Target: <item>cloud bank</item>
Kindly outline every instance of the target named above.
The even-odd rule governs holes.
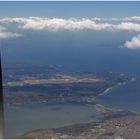
[[[83,18],[79,19],[75,18],[70,18],[66,19],[60,18],[37,17],[30,17],[26,18],[22,17],[14,18],[9,17],[5,18],[0,18],[0,39],[4,39],[14,37],[19,37],[23,35],[17,33],[13,33],[7,30],[5,27],[10,26],[16,26],[16,29],[19,30],[46,31],[52,32],[67,31],[81,31],[85,30],[100,31],[115,31],[119,32],[123,31],[128,32],[134,32],[139,33],[140,31],[140,16],[132,16],[134,17],[115,18],[96,18],[98,17],[90,18]],[[136,49],[140,48],[140,35],[133,37],[130,41],[126,41],[123,47],[130,49]]]
[[[130,41],[126,41],[123,47],[130,49],[135,49],[133,50],[138,49],[140,49],[140,35],[139,35],[135,37],[133,37]]]
[[[100,31],[104,30],[111,31],[129,31],[140,32],[140,17],[127,17],[122,19],[118,19],[119,22],[115,23],[110,21],[114,20],[117,21],[117,18],[106,19],[106,22],[105,19],[97,18],[93,18],[89,19],[85,18],[80,19],[72,18],[67,19],[57,18],[38,17],[32,17],[26,18],[20,17],[18,18],[4,18],[0,19],[0,23],[5,24],[9,24],[11,23],[16,24],[18,29],[27,30],[33,30],[38,31],[36,30],[45,31],[50,31],[55,32],[68,30],[67,31],[87,30],[93,30]],[[133,21],[138,21],[136,22],[131,22]]]
[[[94,20],[90,19],[78,19],[72,18],[68,19],[56,18],[46,18],[34,17],[31,17],[27,18],[5,18],[0,20],[0,22],[5,23],[15,23],[19,24],[18,27],[19,29],[32,30],[41,30],[56,31],[54,32],[59,31],[66,30],[70,31],[77,30],[103,30],[111,27],[111,24],[107,23],[96,23]]]

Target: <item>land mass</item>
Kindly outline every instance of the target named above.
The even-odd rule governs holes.
[[[4,87],[5,95],[4,93],[5,99],[5,104],[10,104],[17,105],[30,103],[35,102],[41,102],[54,103],[58,102],[63,103],[61,102],[72,103],[93,104],[95,103],[95,97],[103,93],[113,87],[119,84],[125,83],[128,81],[132,80],[132,77],[128,75],[116,73],[108,72],[101,73],[93,72],[66,72],[58,70],[56,68],[44,67],[43,71],[41,67],[25,69],[21,67],[20,67],[17,74],[17,69],[10,69],[7,73],[4,78]],[[33,70],[35,69],[36,71]]]
[[[71,125],[58,128],[53,128],[40,130],[36,130],[23,134],[17,138],[140,138],[140,121],[140,114],[134,113],[128,111],[111,109],[97,103],[96,96],[100,95],[104,93],[113,87],[127,82],[135,79],[128,75],[118,73],[106,72],[102,73],[92,72],[66,72],[58,70],[56,67],[40,67],[34,68],[33,67],[26,69],[23,67],[19,67],[17,71],[17,69],[8,69],[4,79],[4,89],[5,93],[4,96],[5,100],[5,104],[10,105],[18,106],[24,104],[36,103],[45,102],[46,104],[59,103],[64,103],[81,104],[93,107],[99,112],[103,114],[103,118],[99,119],[95,122]]]

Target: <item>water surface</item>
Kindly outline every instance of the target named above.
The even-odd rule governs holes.
[[[36,103],[32,104],[16,106],[5,106],[5,114],[6,136],[9,137],[14,136],[21,135],[26,132],[32,131],[37,129],[54,128],[80,123],[85,123],[89,122],[96,121],[101,117],[101,114],[94,109],[94,107],[90,107],[82,105],[62,104],[52,105],[48,105],[45,103],[34,104]]]

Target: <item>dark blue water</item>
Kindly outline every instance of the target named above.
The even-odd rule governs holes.
[[[97,101],[106,106],[109,107],[117,109],[123,109],[132,111],[136,112],[140,112],[140,78],[137,76],[135,81],[131,81],[127,83],[124,85],[119,86],[115,87],[109,91],[104,94],[105,95],[99,96],[97,97]]]

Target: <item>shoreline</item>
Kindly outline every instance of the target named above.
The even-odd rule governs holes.
[[[97,96],[101,96],[107,93],[115,88],[119,87],[126,84],[128,82],[135,81],[136,80],[135,77],[131,77],[133,78],[129,81],[123,82],[121,82],[113,86],[106,89],[100,94]]]
[[[137,122],[139,122],[140,118],[140,113],[128,110],[120,109],[114,109],[110,107],[106,107],[106,105],[101,104],[97,102],[96,106],[95,104],[95,109],[102,114],[104,114],[104,117],[99,121],[93,123],[93,122],[70,125],[62,127],[56,129],[54,128],[39,130],[34,130],[23,134],[21,137],[27,138],[31,136],[32,139],[35,136],[42,138],[41,135],[45,133],[46,134],[45,137],[48,138],[62,138],[60,139],[67,138],[83,138],[83,135],[85,139],[86,138],[89,136],[89,138],[125,138],[125,136],[128,136],[124,134],[128,133],[129,135],[129,130],[132,126],[133,127],[137,126]],[[133,78],[129,81],[128,81],[116,84],[115,86],[110,87],[105,90],[100,94],[95,97],[100,96],[101,96],[107,93],[114,88],[124,85],[131,81],[133,81],[136,79],[134,78]],[[75,132],[73,130],[70,134],[68,133],[67,135],[67,131],[72,130],[74,129],[77,129],[80,133],[82,129],[83,131],[83,133],[77,134],[73,133]],[[122,132],[118,131],[118,127],[122,128],[123,130]],[[88,131],[87,131],[81,127],[86,127],[89,131]],[[129,128],[128,131],[124,129],[124,127],[125,125],[125,128]],[[129,121],[132,125],[131,127],[128,123]],[[95,126],[96,124],[98,128],[94,128]],[[102,131],[103,129],[107,131],[103,132]],[[91,128],[91,130],[95,129],[94,130],[94,131],[90,131]],[[89,126],[93,126],[94,127],[89,128],[91,127]],[[133,134],[133,131],[130,132]],[[139,136],[135,137],[138,138],[139,138]],[[110,125],[112,126],[110,129]],[[90,134],[92,135],[89,135],[89,132],[90,132]],[[96,133],[97,131],[98,133],[98,134]]]
[[[113,86],[106,89],[100,94],[97,96],[101,96],[107,93],[115,88],[126,84],[126,82],[124,83],[119,83]]]
[[[140,115],[140,112],[129,110],[128,110],[124,109],[126,110],[118,108],[115,109],[110,107],[106,107],[106,105],[104,105],[101,103],[97,103],[97,107],[98,105],[102,108],[104,108],[102,109],[106,112],[111,111],[111,112],[124,111],[130,112],[135,114]],[[96,97],[97,98],[99,96],[104,96],[102,95],[108,94],[109,91],[113,90],[113,89],[126,84],[129,82],[132,82],[136,80],[136,78],[135,77],[131,77],[133,78],[129,81],[123,82],[121,84],[121,82],[117,84],[114,86],[108,88],[103,92]],[[102,111],[98,110],[96,111],[101,111],[99,112],[104,113]]]
[[[117,109],[109,108],[107,107],[102,104],[101,104],[97,102],[96,107],[95,106],[96,110],[97,111],[105,115],[110,116],[110,112],[111,114],[114,113],[119,113],[119,111],[128,111],[126,110]],[[122,85],[125,85],[127,82],[134,81],[134,78],[131,79],[131,80],[124,82],[117,83],[117,84],[104,90],[101,94],[98,94],[95,98],[96,102],[97,101],[96,98],[97,96],[101,96],[107,93],[111,90],[116,87],[118,87]],[[61,127],[57,128],[59,129],[60,128],[61,130]],[[42,129],[45,130],[49,130],[47,129]],[[87,124],[89,123],[85,123],[85,125]],[[72,125],[68,125],[68,127],[70,126]],[[37,130],[33,130],[33,132],[35,131]],[[128,112],[130,112],[129,110]],[[52,129],[51,127],[50,129]]]

